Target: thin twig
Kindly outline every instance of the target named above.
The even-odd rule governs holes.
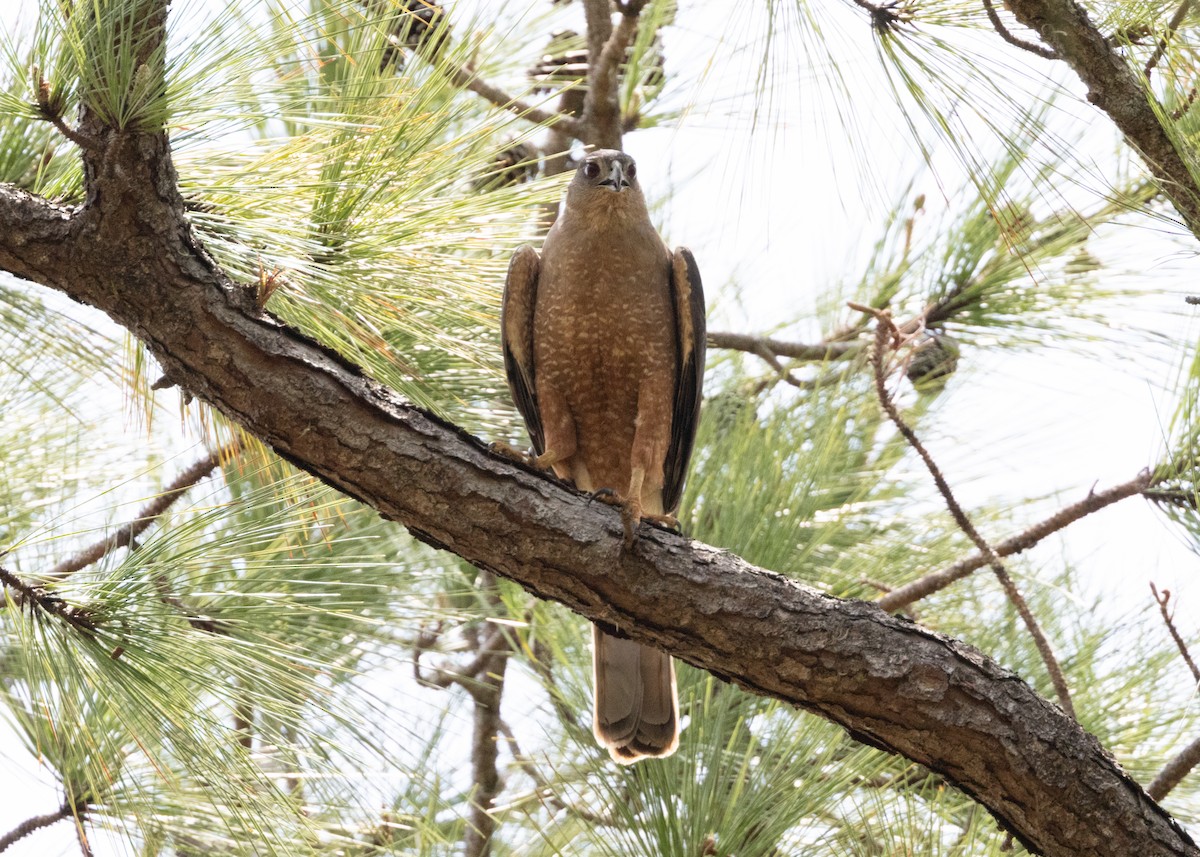
[[[67,139],[81,148],[95,151],[99,151],[101,147],[100,142],[67,125],[62,116],[62,109],[60,105],[54,103],[49,84],[41,76],[37,71],[37,105],[39,116],[48,121]]]
[[[709,347],[742,351],[760,356],[765,351],[775,356],[810,362],[822,362],[839,359],[861,350],[861,344],[853,342],[821,342],[813,344],[787,342],[772,338],[727,332],[718,332],[710,331],[707,335],[707,343]]]
[[[900,334],[885,309],[877,313],[877,327],[871,358],[877,395],[884,410],[899,432],[924,462],[956,523],[985,557],[1025,624],[1046,666],[1063,711],[1075,719],[1075,713],[1065,678],[1049,644],[1025,600],[993,549],[979,533],[957,500],[939,468],[912,429],[905,421],[892,401],[886,385],[885,358],[889,342]]]
[[[1190,90],[1185,100],[1185,103],[1174,110],[1171,115],[1172,120],[1177,121],[1183,117],[1189,111],[1196,99],[1198,94],[1198,86],[1193,86]],[[1185,298],[1186,302],[1193,303],[1196,301],[1191,301]]]
[[[1166,625],[1171,636],[1192,674],[1197,685],[1200,686],[1200,670],[1191,656],[1186,643],[1178,631],[1173,621],[1173,611],[1168,610],[1171,594],[1169,590],[1163,590],[1160,594],[1154,583],[1150,581],[1150,586],[1153,596],[1159,607],[1163,620]]]
[[[1183,0],[1169,21],[1164,36],[1159,40],[1154,51],[1144,67],[1144,74],[1148,80],[1153,70],[1157,65],[1165,53],[1168,43],[1184,20],[1190,10],[1191,0]]]
[[[1143,493],[1152,484],[1152,476],[1147,469],[1131,480],[1100,492],[1090,492],[1083,500],[1063,508],[1050,517],[995,545],[994,550],[997,556],[1004,557],[1022,552],[1032,547],[1047,537],[1086,516],[1125,498]],[[876,601],[880,607],[890,612],[899,610],[942,589],[989,563],[984,553],[976,553],[951,565],[897,588]]]
[[[24,580],[0,566],[0,583],[19,594],[18,604],[22,605],[26,604],[35,605],[45,612],[57,616],[73,626],[90,635],[95,632],[96,626],[86,610],[80,607],[70,605],[57,595],[45,591],[42,587]]]
[[[536,106],[513,96],[494,84],[479,76],[475,70],[466,65],[459,65],[441,70],[455,84],[479,95],[497,107],[537,124],[547,124],[576,138],[582,136],[582,127],[578,120],[568,115]]]
[[[70,803],[65,803],[55,812],[29,818],[19,824],[0,839],[0,853],[18,841],[38,830],[52,825],[64,819],[72,817],[74,810]]]
[[[502,718],[499,723],[500,732],[507,742],[514,761],[535,783],[535,792],[542,801],[572,816],[592,824],[610,826],[616,823],[614,819],[608,816],[602,816],[564,801],[556,792],[554,786],[541,772],[533,758],[523,753],[512,730]]]
[[[473,782],[464,846],[464,857],[487,857],[491,852],[491,841],[497,822],[491,810],[502,788],[498,765],[499,738],[501,727],[500,707],[511,646],[501,626],[496,626],[505,645],[498,649],[491,649],[496,634],[489,635],[479,648],[480,662],[474,677],[476,682],[469,684],[459,681],[471,696],[474,704],[474,714],[471,758]],[[494,573],[480,570],[479,585],[491,607],[500,607],[500,600]]]
[[[1158,775],[1146,788],[1147,793],[1154,801],[1160,801],[1168,794],[1195,768],[1200,764],[1200,738],[1197,738],[1168,763]]]
[[[73,818],[77,840],[80,846],[82,857],[94,857],[93,852],[90,846],[83,824],[84,819],[82,814],[78,814]]]
[[[93,564],[114,550],[134,544],[137,538],[189,489],[206,477],[223,462],[236,455],[240,449],[240,441],[235,441],[198,461],[184,471],[158,495],[141,509],[136,518],[124,525],[114,533],[55,566],[47,572],[46,578],[58,581]]]
[[[984,9],[993,27],[1002,39],[1017,47],[1041,57],[1052,60],[1058,58],[1058,54],[1051,48],[1026,41],[1012,34],[1003,23],[993,5],[992,0],[983,0]]]

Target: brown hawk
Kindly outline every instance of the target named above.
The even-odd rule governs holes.
[[[627,544],[642,517],[669,521],[679,502],[698,423],[705,356],[705,305],[700,277],[692,252],[682,247],[671,253],[651,223],[633,159],[617,150],[599,150],[586,155],[569,186],[563,210],[545,239],[541,255],[527,245],[515,252],[507,274],[501,326],[504,360],[510,388],[534,446],[536,467],[549,468],[584,491],[614,493],[625,517]],[[629,764],[643,757],[668,755],[678,746],[679,720],[673,663],[663,652],[594,628],[595,734],[617,762]]]

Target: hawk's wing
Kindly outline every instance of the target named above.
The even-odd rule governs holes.
[[[533,343],[534,312],[540,267],[540,258],[533,248],[527,245],[518,248],[511,259],[506,279],[501,312],[501,340],[505,370],[513,399],[524,420],[536,454],[544,453],[544,433],[536,397],[534,378]]]
[[[677,248],[673,255],[671,269],[671,292],[675,317],[677,368],[670,441],[664,465],[663,510],[672,513],[680,501],[699,419],[706,351],[705,301],[699,271],[691,251],[686,248]]]

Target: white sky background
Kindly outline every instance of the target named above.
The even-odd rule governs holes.
[[[680,69],[710,68],[697,90],[675,93],[674,104],[696,101],[701,107],[675,125],[628,135],[625,146],[639,161],[641,181],[651,197],[679,188],[660,215],[670,241],[694,249],[704,275],[712,329],[764,333],[795,319],[775,336],[805,341],[819,337],[814,311],[836,285],[856,282],[886,214],[915,176],[911,197],[924,192],[927,212],[920,221],[933,229],[943,211],[962,205],[963,167],[948,147],[935,148],[927,169],[883,76],[865,14],[848,4],[822,3],[822,27],[835,34],[836,54],[853,99],[846,102],[829,94],[830,69],[821,56],[807,56],[801,42],[779,48],[756,128],[752,109],[766,23],[765,4],[682,0],[677,22],[664,35],[668,80]],[[1099,487],[1125,481],[1159,458],[1183,353],[1166,347],[1137,351],[1105,343],[1084,354],[1066,347],[1018,353],[1008,349],[965,349],[958,371],[920,432],[966,509],[991,504],[1015,508],[1013,518],[1029,523]],[[1180,533],[1146,503],[1133,498],[1085,520],[1030,552],[1033,577],[1019,580],[1025,588],[1036,587],[1039,568],[1051,578],[1066,557],[1078,567],[1086,601],[1099,596],[1114,617],[1150,610],[1149,580],[1175,593],[1178,623],[1192,641],[1200,630],[1200,564]],[[1181,228],[1149,219],[1092,249],[1147,288],[1136,315],[1113,318],[1114,327],[1153,319],[1175,336],[1196,330],[1181,299],[1197,281],[1196,241]],[[0,831],[59,806],[56,784],[31,764],[4,723],[0,723]],[[1064,98],[1056,128],[1076,123],[1088,132],[1071,142],[1096,161],[1095,176],[1110,171],[1117,138],[1106,116]],[[1013,65],[1005,87],[1035,88],[1048,72],[1078,95],[1079,82],[1054,64],[1014,53],[989,34],[981,42],[981,58]],[[5,854],[21,857],[79,853],[67,823],[29,836]],[[976,117],[958,116],[979,138],[978,149],[990,155],[999,150]],[[140,443],[145,433],[114,406],[114,428]],[[0,24],[10,27],[23,3],[0,0]],[[476,0],[484,18],[521,3]],[[506,51],[537,56],[542,45],[504,44]],[[839,103],[855,117],[849,133],[839,117]],[[1084,206],[1083,193],[1068,186],[1060,193]],[[549,0],[530,0],[534,15],[546,14]],[[161,407],[158,429],[170,421],[170,406]],[[220,7],[220,0],[176,0],[176,7],[202,1]],[[467,19],[467,3],[460,3],[452,18]],[[181,435],[178,448],[185,450],[198,439]],[[992,540],[1011,534],[981,527]],[[1189,680],[1182,662],[1177,673],[1181,686]],[[97,855],[125,852],[99,845]],[[1048,498],[1032,506],[1020,505],[1029,497]],[[503,83],[517,90],[523,81],[516,77]],[[563,25],[582,12],[566,10]]]

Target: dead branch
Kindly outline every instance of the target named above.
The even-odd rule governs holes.
[[[991,0],[983,0],[984,9],[994,29],[1005,41],[1021,49],[1046,59],[1057,59],[1057,55],[1054,50],[1043,45],[1038,45],[1019,38],[1011,33],[1003,23],[998,14]]]
[[[1188,14],[1191,4],[1191,0],[1183,0],[1169,21],[1164,35],[1157,43],[1154,51],[1143,69],[1145,76],[1149,79],[1153,70],[1164,55],[1169,42]]]
[[[49,580],[58,581],[93,564],[114,550],[136,544],[136,539],[176,502],[185,492],[206,477],[221,464],[237,455],[240,450],[240,441],[235,441],[201,459],[185,470],[159,494],[142,508],[134,519],[123,526],[110,536],[95,543],[74,556],[51,568],[44,576]]]
[[[1146,788],[1147,794],[1156,801],[1160,801],[1168,795],[1200,762],[1200,738],[1197,738],[1168,763],[1159,774]]]
[[[1168,606],[1172,593],[1168,590],[1162,590],[1161,594],[1152,581],[1150,587],[1154,598],[1159,607],[1160,613],[1167,628],[1180,653],[1190,670],[1197,685],[1200,686],[1200,670],[1190,654],[1187,644],[1183,639],[1173,621],[1173,611],[1168,611]]]
[[[1147,469],[1131,480],[1100,492],[1090,492],[1083,500],[1062,509],[1054,515],[995,545],[994,550],[998,556],[1005,557],[1028,550],[1047,537],[1078,520],[1125,498],[1143,493],[1152,483],[1151,474]],[[890,612],[901,610],[981,568],[989,563],[983,553],[976,553],[966,558],[897,588],[881,597],[877,602],[881,608]]]
[[[1073,718],[1075,714],[1068,687],[1060,667],[1046,638],[1027,603],[989,543],[984,540],[956,499],[947,481],[927,450],[899,412],[887,390],[885,360],[889,342],[901,335],[885,310],[877,312],[877,327],[871,359],[877,395],[884,410],[893,424],[922,460],[933,479],[956,523],[985,557],[1026,626],[1046,666],[1063,710]]]

